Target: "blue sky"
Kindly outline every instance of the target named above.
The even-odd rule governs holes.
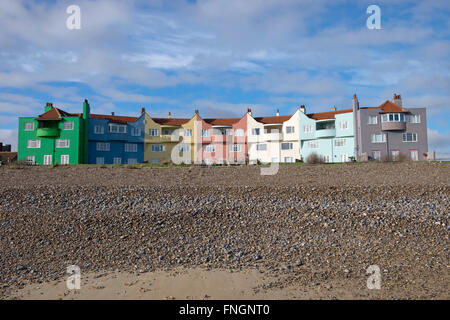
[[[266,0],[186,1],[179,0],[131,1],[34,1],[2,0],[0,4],[0,141],[17,145],[17,116],[33,116],[41,113],[46,101],[70,112],[81,112],[83,98],[89,100],[93,113],[137,115],[144,106],[151,116],[166,116],[169,110],[174,117],[190,117],[196,108],[203,117],[241,117],[249,106],[255,115],[274,115],[278,108],[282,114],[289,114],[302,103],[310,113],[350,107],[353,93],[357,93],[361,106],[377,106],[397,93],[402,95],[404,107],[428,107],[429,147],[444,157],[450,157],[450,2],[446,0],[424,1],[399,0],[379,1]],[[81,7],[81,30],[69,30],[66,26],[66,8],[73,3]],[[367,6],[375,4],[381,8],[381,30],[370,30],[366,28]]]

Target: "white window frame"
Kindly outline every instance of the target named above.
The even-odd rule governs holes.
[[[141,136],[141,128],[135,127],[131,127],[131,136]]]
[[[104,157],[96,157],[96,164],[102,164],[103,166],[104,162]]]
[[[382,133],[378,133],[380,134],[372,134],[371,137],[371,143],[385,143],[386,141],[386,134]],[[377,141],[377,137],[381,137],[380,136],[382,137],[381,141]]]
[[[400,151],[398,150],[391,150],[390,152],[391,156],[391,160],[394,161],[398,161],[400,156]]]
[[[27,163],[30,164],[34,165],[36,163],[35,160],[35,156],[33,155],[28,155],[26,159]]]
[[[256,150],[259,151],[267,151],[267,144],[265,143],[261,143],[263,144],[256,144]]]
[[[378,124],[378,116],[376,115],[369,115],[367,120],[367,124],[370,125]]]
[[[341,154],[340,157],[340,161],[343,162],[348,162],[348,158],[347,154]]]
[[[410,152],[410,159],[413,161],[418,161],[419,159],[419,153],[417,149],[413,149],[409,150]],[[411,156],[414,154],[415,154],[415,157]]]
[[[184,132],[184,136],[187,137],[192,137],[192,129],[185,129]]]
[[[64,121],[63,126],[63,130],[73,130],[74,128],[74,122],[72,121]],[[70,123],[70,127],[66,127],[69,125]]]
[[[58,148],[69,148],[70,146],[70,140],[68,139],[56,139],[55,143],[55,147]]]
[[[114,157],[113,160],[113,164],[122,164],[122,158],[120,157]]]
[[[69,159],[69,155],[61,155],[61,161],[60,159],[61,165],[68,165],[70,164]]]
[[[346,146],[346,139],[342,138],[338,138],[334,140],[334,146],[337,147],[342,147]]]
[[[241,152],[241,144],[230,144],[229,147],[229,152]]]
[[[234,136],[244,136],[244,130],[240,128],[239,129],[235,129],[234,132]]]
[[[306,133],[312,133],[313,129],[313,125],[311,124],[307,124],[303,126],[303,132]]]
[[[420,114],[415,114],[417,115],[408,115],[407,118],[408,122],[411,123],[418,124],[416,123],[421,123],[421,119]]]
[[[137,164],[137,158],[128,158],[127,163],[128,164]]]
[[[418,137],[417,133],[403,133],[402,136],[402,141],[405,142],[418,142],[418,138],[416,137]],[[411,135],[411,140],[408,140],[408,135]]]
[[[109,133],[120,134],[127,134],[127,125],[114,123],[109,123],[108,127],[109,129]],[[112,129],[115,128],[117,129]],[[121,130],[122,129],[124,130]]]
[[[286,134],[291,134],[295,133],[295,126],[286,126]]]
[[[159,136],[159,130],[157,129],[149,129],[149,136],[155,136],[153,137]]]
[[[185,153],[190,152],[190,145],[188,144],[180,144],[178,147],[178,152],[181,153]]]
[[[381,150],[372,150],[372,156],[374,160],[381,160]],[[378,157],[375,156],[375,154],[378,154]]]
[[[125,143],[124,146],[124,151],[127,152],[137,152],[138,150],[138,145],[135,143]]]
[[[27,148],[36,149],[40,148],[41,146],[41,140],[37,139],[38,140],[27,140]]]
[[[201,137],[209,137],[210,135],[209,129],[202,129],[201,132]]]
[[[24,125],[24,131],[34,131],[34,122],[25,122]],[[27,125],[31,125],[31,128],[27,127]]]
[[[322,160],[327,163],[331,162],[330,161],[330,155],[326,154],[328,155],[322,155]]]
[[[94,128],[94,134],[104,134],[104,126],[102,125],[95,125]]]
[[[152,144],[152,152],[162,152],[164,151],[164,147],[163,144]]]
[[[106,151],[104,152],[110,151],[110,143],[106,142],[97,142],[96,145],[96,151]]]
[[[259,136],[260,134],[260,128],[252,128],[252,135],[254,135]]]
[[[307,141],[307,148],[312,149],[318,149],[320,146],[320,141],[318,140],[310,140],[312,141]]]
[[[382,122],[405,122],[406,120],[405,114],[403,113],[386,113],[381,115]],[[391,117],[392,115],[392,119],[390,119]]]
[[[348,129],[348,121],[346,120],[342,121],[341,120],[339,124],[340,130],[344,130]]]
[[[44,155],[43,158],[43,164],[46,165],[52,165],[53,163],[53,156],[51,155]],[[50,159],[49,163],[47,160],[46,162],[46,159]]]
[[[291,163],[295,162],[294,158],[292,157],[284,157],[284,162],[287,163]]]
[[[209,145],[205,145],[203,148],[203,149],[205,153],[209,153],[216,152],[216,150],[215,145],[211,144],[207,144]]]
[[[293,143],[291,142],[282,142],[281,145],[281,150],[292,150],[293,148]],[[285,147],[286,145],[287,147],[287,148]]]

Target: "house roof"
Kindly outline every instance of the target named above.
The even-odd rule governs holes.
[[[264,124],[276,124],[280,123],[280,124],[288,120],[293,116],[291,115],[287,116],[277,116],[263,117],[259,117],[253,118],[257,121]]]
[[[307,114],[308,117],[315,120],[334,119],[336,114],[338,114],[349,113],[353,111],[352,109],[343,109],[341,110],[340,110],[324,112],[317,113]]]
[[[212,118],[208,119],[202,119],[209,124],[218,126],[219,125],[225,125],[230,126],[236,123],[242,119],[238,118],[220,118],[222,119],[216,118]]]
[[[400,106],[388,100],[384,102],[384,103],[377,107],[375,108],[382,109],[378,112],[381,113],[408,113],[408,110],[404,109]]]
[[[36,120],[60,120],[64,117],[80,117],[80,114],[72,114],[55,107],[52,107],[51,109],[45,112],[37,117]]]
[[[176,126],[180,126],[190,121],[192,119],[178,118],[152,118],[152,120],[161,125]]]
[[[105,115],[95,114],[90,114],[90,118],[99,119],[104,119],[112,121],[112,122],[125,124],[127,123],[136,121],[139,118],[135,117],[125,116]]]

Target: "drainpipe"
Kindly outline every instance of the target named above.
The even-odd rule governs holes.
[[[359,117],[358,119],[359,113],[359,102],[357,97],[355,93],[353,96],[352,103],[353,117],[354,137],[354,152],[355,160],[358,161],[360,160],[360,132]]]

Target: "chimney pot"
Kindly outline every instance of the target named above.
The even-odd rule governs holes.
[[[357,99],[357,97],[356,93],[354,94],[353,95],[353,99]]]
[[[279,109],[277,109],[276,113],[276,117],[277,116],[281,115],[279,113]]]
[[[168,115],[169,120],[171,117],[171,112],[169,110]]]
[[[198,116],[199,112],[197,108],[195,111],[195,115],[196,113]]]
[[[53,107],[53,104],[51,102],[47,102],[46,105],[48,107]]]
[[[334,105],[332,108],[332,111],[336,111],[336,107]]]
[[[111,112],[111,115],[114,116],[115,114],[115,112]]]
[[[141,111],[142,114],[145,113],[145,108],[143,107],[142,106]]]

